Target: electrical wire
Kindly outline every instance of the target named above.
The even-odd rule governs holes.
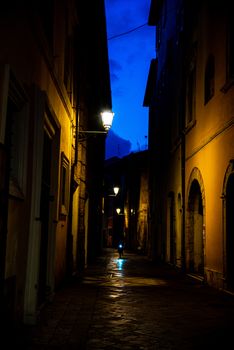
[[[144,23],[146,24],[143,24],[139,26],[134,28],[127,31],[113,36],[107,39],[107,40],[111,40],[119,37],[122,36],[126,35],[139,29],[147,25],[148,25],[148,23]]]

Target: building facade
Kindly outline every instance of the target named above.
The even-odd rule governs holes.
[[[78,273],[87,265],[89,250],[94,246],[92,227],[88,225],[92,208],[100,199],[100,179],[103,168],[105,138],[95,139],[95,147],[92,140],[82,136],[81,130],[103,130],[99,117],[101,111],[105,108],[111,109],[111,102],[104,1],[95,1],[95,10],[93,15],[88,8],[89,2],[84,5],[82,1],[68,0],[66,1],[47,1],[23,2],[13,6],[10,2],[3,5],[0,16],[0,170],[0,252],[1,314],[5,321],[25,322],[31,324],[35,323],[40,309],[53,295],[66,278]],[[101,208],[93,218],[96,229],[101,233]],[[95,164],[92,154],[92,146],[96,149]],[[91,256],[98,252],[92,251]]]
[[[230,10],[228,2],[221,3],[209,1],[162,1],[152,0],[149,18],[149,25],[156,25],[156,58],[152,60],[145,94],[144,105],[149,107],[149,136],[150,170],[149,178],[150,198],[150,228],[153,248],[152,255],[185,270],[188,274],[205,281],[211,286],[232,292],[234,284],[233,239],[233,210],[234,206],[233,183],[234,136],[233,119],[233,24],[230,18]]]

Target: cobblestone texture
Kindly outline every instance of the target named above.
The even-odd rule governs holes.
[[[146,257],[126,252],[123,259],[119,260],[116,251],[109,249],[99,258],[96,264],[88,268],[82,281],[74,281],[56,293],[54,300],[43,309],[37,326],[23,328],[13,339],[13,344],[26,350],[43,349],[112,350],[116,349],[129,350],[187,350],[219,348],[223,350],[230,349],[229,342],[233,343],[234,325],[234,297],[211,288],[182,274],[168,266],[161,266],[149,261]],[[1,349],[12,348],[10,343]]]

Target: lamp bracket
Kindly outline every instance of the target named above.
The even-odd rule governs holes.
[[[107,131],[89,131],[85,130],[87,131],[79,131],[79,134],[107,134]]]

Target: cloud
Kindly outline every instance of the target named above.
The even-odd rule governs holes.
[[[119,76],[118,73],[122,71],[122,67],[116,60],[112,59],[109,60],[109,61],[111,76],[111,82],[114,83],[118,81],[119,80]]]
[[[108,133],[106,140],[106,153],[105,158],[107,159],[111,158],[115,156],[120,157],[120,158],[128,154],[130,154],[129,153],[131,149],[131,142],[128,140],[124,139],[120,137],[115,133],[111,130]]]
[[[148,20],[149,6],[150,0],[147,1],[143,0],[127,0],[129,1],[123,0],[106,0],[106,11],[108,15],[107,18],[108,37],[110,37],[121,34],[121,33],[132,29],[147,22]]]
[[[131,53],[127,58],[127,64],[129,64],[129,65],[133,63],[133,61],[134,63],[137,56],[137,53],[135,52],[133,53]]]
[[[148,22],[149,11],[150,7],[150,2],[144,2],[144,1],[140,3],[138,10],[142,17],[142,18],[147,19]]]
[[[155,55],[155,28],[147,25],[150,4],[151,0],[105,0],[107,12],[107,24],[108,38],[114,37],[108,41],[108,50],[109,54],[112,102],[112,107],[115,114],[114,122],[106,140],[106,158],[114,156],[121,157],[126,155],[134,150],[146,149],[147,145],[147,140],[144,135],[148,135],[148,110],[142,106],[148,74],[150,61]]]
[[[113,84],[113,88],[112,91],[116,98],[118,99],[120,97],[124,96],[124,88],[120,87],[122,86],[117,86],[117,84]]]
[[[114,83],[118,81],[119,79],[118,75],[113,73],[111,73],[111,82]]]
[[[122,66],[118,63],[119,62],[113,59],[110,59],[109,63],[111,67],[111,69],[116,71],[120,71],[122,70]]]

